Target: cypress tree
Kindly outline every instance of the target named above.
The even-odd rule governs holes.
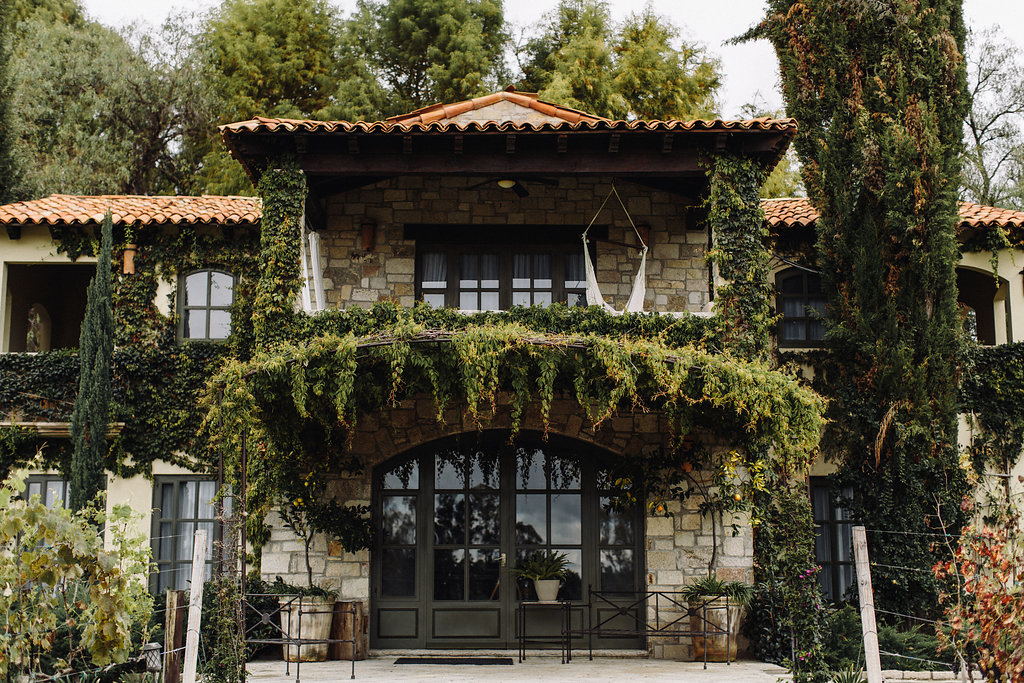
[[[105,468],[108,454],[106,435],[108,428],[111,391],[111,357],[113,345],[113,320],[111,287],[112,219],[108,211],[101,228],[101,248],[98,259],[96,273],[89,285],[86,312],[81,332],[78,352],[80,367],[79,391],[74,406],[71,425],[73,452],[70,467],[70,505],[72,509],[82,509],[103,489]]]
[[[963,121],[967,106],[962,8],[960,0],[769,0],[765,29],[778,54],[788,114],[797,119],[801,129],[795,141],[809,197],[822,214],[818,224],[818,257],[828,301],[826,342],[833,359],[823,376],[830,397],[831,429],[825,444],[840,463],[839,485],[852,485],[857,493],[851,503],[855,518],[868,525],[876,600],[888,609],[926,613],[936,610],[937,588],[928,569],[936,559],[930,547],[942,520],[955,525],[961,518],[959,503],[968,489],[956,453],[957,364],[961,341],[955,276],[957,208]]]

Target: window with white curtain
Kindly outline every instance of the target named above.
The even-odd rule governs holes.
[[[584,263],[581,243],[534,248],[529,245],[513,245],[500,249],[493,245],[426,246],[420,251],[417,261],[417,298],[434,307],[446,306],[468,311],[491,311],[506,310],[513,306],[547,306],[556,302],[572,306],[586,306]]]

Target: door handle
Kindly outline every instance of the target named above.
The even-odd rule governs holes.
[[[506,559],[507,561],[506,553],[501,553],[500,556],[500,567],[502,568],[506,567]]]

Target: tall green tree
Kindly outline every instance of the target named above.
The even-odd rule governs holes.
[[[358,102],[379,102],[381,93],[386,93],[385,114],[402,113],[435,103],[463,100],[499,88],[498,78],[503,72],[503,54],[507,43],[502,0],[360,0],[357,10],[346,24],[342,59],[344,68],[339,94],[355,95]],[[346,100],[339,95],[336,107],[347,107]]]
[[[197,182],[204,191],[217,194],[254,194],[254,189],[238,163],[229,156],[215,130],[215,125],[262,116],[296,118],[319,117],[331,103],[338,81],[337,56],[339,25],[335,11],[326,0],[225,0],[208,18],[197,48],[207,66],[214,99],[212,110],[218,114],[204,135],[190,138],[191,149],[203,155]]]
[[[715,95],[721,84],[720,65],[700,45],[682,42],[679,30],[649,7],[640,13],[631,15],[620,25],[613,24],[607,3],[600,0],[563,0],[547,18],[545,28],[518,51],[523,77],[519,85],[521,89],[538,91],[544,99],[612,118],[705,118],[713,116],[716,109]]]
[[[193,29],[183,20],[174,19],[158,32],[128,31],[126,37],[91,21],[78,26],[36,18],[22,23],[12,59],[12,98],[16,119],[16,149],[25,171],[17,188],[19,198],[35,197],[57,192],[86,194],[188,192],[195,188],[190,180],[200,160],[189,157],[188,139],[211,129],[210,103],[204,75],[191,47]]]
[[[101,228],[101,246],[95,275],[89,285],[86,312],[82,327],[78,352],[80,369],[79,388],[72,413],[71,434],[73,448],[69,476],[70,497],[69,504],[72,509],[83,509],[104,487],[104,473],[108,458],[107,434],[111,399],[111,356],[113,348],[114,325],[111,296],[112,219],[108,211]]]
[[[337,16],[327,0],[226,0],[213,13],[206,24],[204,40],[215,90],[220,99],[218,106],[222,120],[238,121],[258,116],[309,117],[330,103],[336,80]]]
[[[16,200],[16,188],[19,184],[19,168],[15,156],[16,138],[14,132],[15,123],[11,106],[10,51],[12,36],[11,0],[0,0],[0,204],[5,204]]]
[[[956,453],[957,363],[961,340],[955,275],[957,208],[964,117],[968,107],[963,51],[965,31],[960,0],[895,0],[885,3],[850,0],[770,0],[764,28],[778,55],[787,111],[801,126],[795,142],[809,196],[822,215],[817,225],[819,259],[828,301],[827,344],[836,361],[828,369],[826,382],[831,398],[830,450],[841,462],[840,480],[856,485],[853,513],[869,527],[876,601],[896,612],[934,613],[938,589],[927,570],[934,562],[929,534],[939,530],[938,517],[953,525],[962,519],[959,506],[967,484]]]
[[[649,4],[643,12],[629,16],[621,27],[613,49],[615,55],[614,86],[628,103],[629,115],[644,119],[677,119],[712,118],[717,110],[715,96],[721,84],[720,63],[708,55],[701,46],[681,42],[679,30],[663,18],[656,15]]]

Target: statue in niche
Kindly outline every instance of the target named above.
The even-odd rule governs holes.
[[[27,318],[26,351],[32,353],[50,351],[50,317],[44,306],[38,303],[34,303],[29,307]]]

